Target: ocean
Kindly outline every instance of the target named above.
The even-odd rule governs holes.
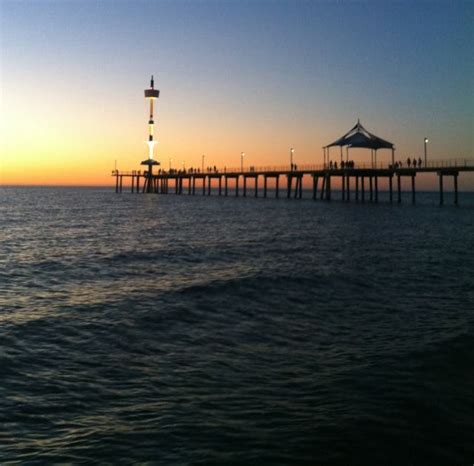
[[[413,207],[408,193],[402,204],[274,199],[161,195],[114,194],[113,188],[2,188],[0,195],[0,462],[35,464],[70,463],[196,465],[458,465],[474,462],[474,193],[461,193],[458,207],[448,195],[440,208],[437,193],[420,193]]]

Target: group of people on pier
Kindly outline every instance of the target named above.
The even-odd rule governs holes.
[[[409,156],[406,161],[406,167],[411,168],[413,165],[413,168],[421,168],[423,163],[422,159],[420,158],[416,159],[415,156],[412,160]],[[392,167],[390,164],[389,168],[393,168],[398,169],[399,168],[403,168],[403,162],[401,161],[397,161]]]
[[[355,164],[353,160],[348,161],[344,162],[343,159],[340,163],[340,168],[343,169],[354,168],[355,166]],[[329,164],[329,169],[333,170],[332,169],[336,170],[338,169],[338,165],[336,160],[335,162],[330,161]]]

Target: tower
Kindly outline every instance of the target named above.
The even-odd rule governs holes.
[[[149,137],[147,143],[149,147],[149,158],[141,162],[141,165],[145,165],[149,167],[148,168],[145,179],[144,192],[152,192],[153,182],[152,183],[153,169],[153,165],[161,165],[157,161],[153,159],[154,149],[154,145],[158,142],[154,140],[154,100],[159,99],[159,90],[154,90],[154,79],[152,74],[150,84],[150,88],[144,91],[145,99],[149,101],[149,107],[150,111],[148,124],[149,130]]]

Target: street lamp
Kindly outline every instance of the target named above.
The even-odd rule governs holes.
[[[243,172],[243,158],[245,157],[245,153],[243,152],[241,152],[241,172]]]
[[[202,171],[204,174],[204,164],[205,156],[203,153],[202,158]]]
[[[425,137],[424,140],[424,155],[425,169],[427,166],[427,145],[429,141],[428,138]]]
[[[293,170],[293,159],[294,149],[292,148],[290,148],[290,168],[292,172]]]

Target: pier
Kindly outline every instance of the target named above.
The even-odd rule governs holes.
[[[424,139],[424,161],[408,158],[405,163],[395,160],[395,145],[367,130],[358,119],[356,124],[340,138],[323,147],[323,165],[308,165],[298,166],[293,163],[294,149],[290,149],[290,166],[270,167],[244,167],[243,163],[245,152],[241,153],[241,168],[219,168],[215,167],[204,170],[204,155],[202,169],[172,170],[170,161],[170,170],[158,169],[160,163],[154,159],[154,148],[157,142],[154,136],[154,109],[161,92],[154,87],[154,79],[152,74],[149,88],[144,91],[145,98],[149,103],[148,130],[149,134],[147,143],[149,147],[148,158],[140,163],[146,169],[129,172],[114,170],[116,193],[122,193],[124,188],[124,180],[129,181],[130,191],[134,193],[177,194],[196,195],[196,186],[203,196],[210,196],[212,192],[212,183],[216,186],[218,196],[258,196],[263,188],[262,197],[267,198],[269,180],[275,187],[273,196],[299,199],[303,198],[303,180],[309,178],[312,189],[312,199],[330,201],[336,191],[331,187],[336,184],[341,186],[341,197],[343,202],[379,202],[379,181],[386,180],[388,185],[389,202],[393,203],[395,193],[397,203],[402,203],[402,179],[409,179],[411,188],[411,203],[416,204],[416,175],[430,173],[439,177],[439,202],[441,206],[444,202],[444,179],[452,177],[454,189],[454,203],[458,205],[458,177],[461,172],[474,171],[474,159],[427,160],[428,137]],[[371,159],[370,164],[356,163],[348,158],[351,149],[370,149]],[[379,150],[389,150],[391,155],[391,163],[378,163],[377,158]],[[340,162],[331,160],[331,149],[339,148],[337,158]],[[285,185],[282,197],[280,195],[281,187],[280,183]],[[394,189],[394,178],[397,184]]]
[[[453,180],[454,203],[459,204],[458,177],[462,172],[474,172],[474,159],[431,160],[426,166],[416,167],[401,167],[390,164],[367,165],[355,164],[349,168],[330,167],[326,164],[322,165],[304,165],[298,168],[288,167],[218,168],[203,172],[199,170],[159,170],[156,174],[145,171],[133,171],[129,172],[114,170],[111,175],[115,177],[115,189],[118,194],[124,191],[124,178],[131,193],[153,193],[157,194],[194,195],[210,196],[213,192],[212,185],[216,196],[250,196],[267,198],[269,194],[268,181],[272,180],[274,184],[273,197],[303,199],[303,179],[309,180],[312,200],[331,201],[336,191],[332,188],[337,183],[340,187],[337,192],[341,200],[347,202],[379,202],[380,181],[387,180],[389,202],[402,203],[402,179],[409,180],[411,199],[411,203],[416,204],[416,175],[425,173],[437,176],[439,181],[439,205],[444,203],[444,187],[446,178]]]

